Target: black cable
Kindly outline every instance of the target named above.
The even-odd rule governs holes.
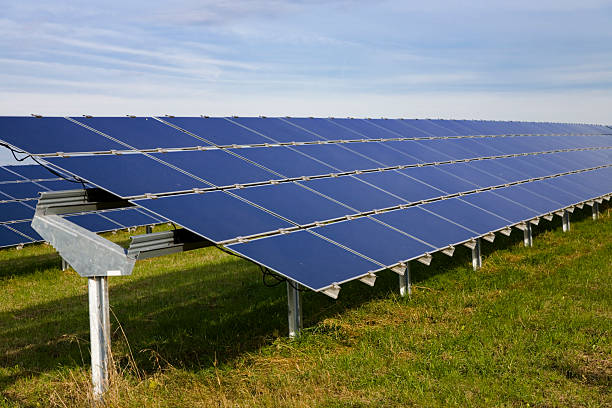
[[[16,161],[21,162],[29,158],[30,158],[39,165],[57,177],[69,182],[80,183],[85,191],[86,190],[85,181],[73,175],[73,179],[68,178],[62,174],[44,164],[40,162],[38,158],[26,152],[15,149],[6,143],[0,141],[0,146],[5,147],[10,150],[13,156]],[[27,155],[19,159],[15,154],[24,154]]]
[[[267,287],[275,287],[285,282],[286,282],[293,288],[301,292],[307,291],[306,289],[296,286],[294,282],[280,275],[261,265],[256,263],[262,273],[262,283]],[[225,253],[245,260],[254,263],[253,261],[239,254],[230,251],[219,245],[215,245],[218,249]],[[270,278],[276,281],[271,283],[269,280]]]

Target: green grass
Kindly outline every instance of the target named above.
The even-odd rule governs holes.
[[[392,272],[381,273],[374,289],[357,282],[343,285],[338,301],[310,292],[304,294],[305,333],[298,341],[287,340],[286,287],[263,287],[258,267],[213,248],[138,262],[132,276],[109,279],[113,324],[112,347],[116,369],[108,397],[109,405],[120,407],[264,406],[307,407],[431,406],[586,407],[612,406],[611,388],[612,382],[612,217],[607,206],[598,222],[590,220],[590,206],[572,215],[572,232],[562,233],[559,218],[535,227],[534,248],[523,248],[520,230],[508,238],[499,236],[494,244],[485,243],[482,269],[473,273],[468,248],[458,248],[453,258],[437,254],[429,268],[416,263],[412,267],[415,290],[411,300],[397,296],[398,277]],[[60,271],[60,260],[50,246],[38,245],[0,251],[0,407],[88,406],[89,376],[89,344],[86,281],[73,271]],[[127,232],[106,237],[125,244]]]

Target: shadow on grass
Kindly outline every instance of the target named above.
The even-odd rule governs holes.
[[[183,270],[171,270],[158,276],[139,279],[137,275],[128,282],[111,286],[110,303],[117,320],[113,318],[113,350],[121,366],[128,366],[128,341],[138,368],[147,373],[169,365],[199,371],[230,362],[239,356],[258,349],[287,332],[286,285],[270,288],[262,285],[258,268],[242,259],[226,257],[218,261]],[[0,314],[0,367],[19,367],[18,374],[0,377],[0,391],[22,377],[59,368],[89,365],[89,343],[87,298],[85,294],[46,303],[12,312]],[[305,327],[312,326],[324,319],[376,298],[387,297],[398,290],[398,279],[395,273],[388,271],[380,274],[375,287],[371,289],[358,281],[343,285],[340,299],[335,301],[322,294],[305,291],[303,301]],[[462,246],[457,248],[453,258],[436,253],[430,267],[413,262],[412,276],[414,284],[455,267],[470,267],[471,251]],[[498,234],[494,244],[485,243],[484,256],[494,250],[504,249],[523,241],[522,231],[514,230],[510,238]],[[58,256],[51,254],[32,257],[23,262],[22,273],[36,264],[37,269],[57,266]],[[552,222],[543,221],[534,230],[536,240],[539,232],[562,227],[557,216]],[[573,221],[591,217],[590,207],[572,213]],[[123,278],[111,278],[115,284]],[[126,333],[124,337],[116,320]],[[216,251],[210,248],[199,251]]]

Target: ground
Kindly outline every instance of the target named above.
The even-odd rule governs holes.
[[[106,399],[111,407],[193,407],[220,406],[309,407],[428,406],[587,407],[612,406],[612,210],[604,206],[600,221],[590,219],[590,206],[572,215],[572,232],[562,233],[559,217],[534,228],[534,248],[523,248],[520,230],[483,246],[483,269],[472,272],[469,249],[458,248],[453,258],[438,254],[429,267],[415,263],[413,267],[414,293],[410,299],[398,297],[398,276],[391,272],[382,272],[373,289],[357,281],[343,286],[338,301],[310,291],[304,294],[305,335],[294,341],[287,339],[286,290],[283,285],[271,289],[262,284],[260,270],[254,265],[211,248],[138,262],[132,276],[110,278],[113,366],[112,385]],[[86,281],[71,270],[61,272],[59,256],[48,245],[32,245],[20,250],[0,250],[0,407],[89,406],[89,345]],[[126,244],[128,233],[108,234],[107,238]]]

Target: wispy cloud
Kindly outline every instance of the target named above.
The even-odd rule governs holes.
[[[390,117],[400,103],[414,111],[414,116],[450,116],[467,112],[449,105],[448,100],[474,109],[473,116],[522,119],[539,112],[549,120],[554,114],[542,105],[543,100],[565,114],[570,110],[589,118],[612,123],[612,114],[600,106],[612,92],[612,33],[609,29],[612,6],[606,1],[501,0],[497,2],[448,0],[427,2],[334,0],[182,0],[170,4],[158,0],[129,2],[113,0],[85,7],[63,0],[52,3],[36,1],[6,3],[0,22],[0,114],[23,113],[84,109],[89,113],[134,110],[155,114],[170,109],[175,113],[259,113],[340,115],[347,114],[373,116],[376,110]],[[539,95],[560,95],[570,93],[581,101],[561,99],[555,103]],[[515,110],[498,95],[511,95]],[[429,101],[419,105],[414,98]]]

